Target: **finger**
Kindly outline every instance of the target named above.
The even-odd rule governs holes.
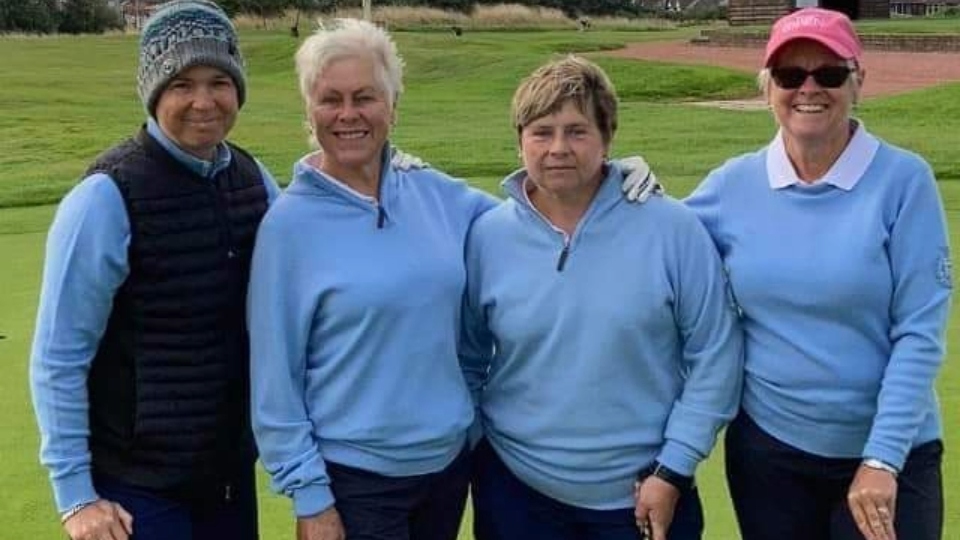
[[[896,540],[896,534],[894,526],[894,517],[893,512],[888,506],[882,506],[878,508],[878,513],[881,519],[884,537],[888,540]]]
[[[867,532],[864,534],[868,540],[888,540],[883,533],[884,529],[883,523],[876,505],[869,502],[862,503],[863,514],[865,519]]]
[[[852,493],[848,495],[848,506],[855,523],[858,529],[865,538],[867,540],[873,540],[872,533],[868,522],[868,518],[859,497]]]
[[[649,529],[650,525],[650,510],[648,506],[642,503],[638,502],[635,508],[635,519],[637,526],[643,529]]]
[[[647,521],[649,516],[649,510],[644,506],[638,504],[635,509],[635,519],[638,525]]]
[[[120,505],[115,503],[117,514],[125,531],[129,535],[133,535],[133,516],[128,512]]]
[[[632,194],[634,199],[638,199],[642,196],[646,194],[650,179],[649,170],[641,181],[636,184],[632,190]]]
[[[651,519],[650,522],[651,534],[652,540],[666,540],[666,536],[668,525],[664,523],[658,519]]]
[[[129,536],[125,530],[120,520],[115,518],[110,525],[104,540],[128,540]]]

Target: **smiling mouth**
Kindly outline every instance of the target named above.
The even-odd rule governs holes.
[[[362,138],[366,136],[369,132],[365,130],[360,131],[340,132],[334,133],[335,137],[339,139],[346,140],[354,140]]]
[[[826,111],[827,106],[823,104],[797,104],[792,106],[792,109],[797,112],[807,114],[820,113]]]
[[[213,118],[211,119],[191,119],[187,120],[187,123],[199,126],[208,126],[217,124],[219,121],[219,119]]]

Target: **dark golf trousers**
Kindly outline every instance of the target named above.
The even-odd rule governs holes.
[[[404,477],[390,477],[359,469],[329,462],[327,468],[336,502],[335,507],[342,520],[348,540],[456,540],[464,511],[470,475],[470,455],[466,448],[449,466],[435,473]]]
[[[134,517],[132,540],[258,540],[258,523],[254,469],[252,465],[234,479],[228,489],[218,487],[205,494],[202,486],[178,493],[169,492],[161,493],[132,486],[115,479],[96,476],[93,482],[100,497],[118,503]]]
[[[474,532],[476,540],[637,540],[642,537],[636,525],[633,508],[610,510],[593,510],[565,504],[549,497],[527,486],[508,469],[487,441],[483,439],[474,452],[474,478],[472,492],[474,511]],[[668,535],[668,540],[700,540],[703,529],[703,512],[696,488],[680,496]]]
[[[725,446],[727,479],[743,540],[862,540],[847,504],[847,493],[861,459],[826,458],[802,451],[782,442],[763,431],[747,414],[742,411],[727,429]],[[903,469],[897,478],[898,486],[895,513],[895,528],[899,539],[914,540],[939,540],[942,534],[943,504],[941,466],[943,445],[937,440],[916,446],[910,453]]]

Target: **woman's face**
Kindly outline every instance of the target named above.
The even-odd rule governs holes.
[[[810,71],[826,66],[846,67],[846,62],[824,46],[812,41],[800,40],[788,44],[778,53],[771,67],[771,80],[769,84],[768,101],[788,143],[816,144],[835,139],[846,141],[849,128],[849,120],[856,97],[856,87],[850,78],[861,77],[863,73],[851,72],[842,85],[836,88],[829,88],[817,83],[813,76],[808,76],[799,87],[794,89],[782,88],[773,75],[777,68],[800,68]]]
[[[594,119],[578,110],[573,101],[567,101],[558,112],[533,120],[521,130],[520,143],[524,166],[531,181],[539,188],[559,197],[574,197],[593,194],[602,177],[602,168],[608,148]]]
[[[325,67],[316,80],[312,90],[309,116],[316,140],[323,151],[323,170],[338,177],[338,171],[355,170],[374,164],[379,164],[381,152],[389,135],[393,117],[393,108],[377,76],[374,60],[367,56],[335,59]]]

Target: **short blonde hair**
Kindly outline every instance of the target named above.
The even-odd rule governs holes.
[[[572,102],[581,113],[592,118],[596,123],[605,144],[610,144],[618,125],[618,101],[614,86],[602,68],[590,61],[575,55],[571,55],[549,62],[540,67],[520,83],[513,97],[512,106],[512,120],[519,136],[523,129],[533,121],[559,111],[567,101]]]
[[[335,19],[332,24],[327,25],[321,24],[317,31],[303,42],[295,56],[295,61],[301,95],[307,108],[311,107],[312,91],[314,86],[326,67],[333,61],[348,58],[373,58],[375,67],[376,77],[388,100],[390,107],[394,108],[403,90],[402,80],[404,63],[397,50],[395,43],[385,30],[367,21],[351,18]]]

